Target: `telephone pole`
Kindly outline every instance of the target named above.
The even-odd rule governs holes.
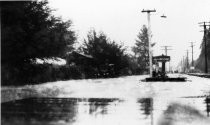
[[[190,42],[191,44],[190,48],[191,46],[192,49],[192,67],[194,67],[194,63],[193,56],[193,50],[194,44],[193,43],[195,42]]]
[[[208,73],[208,65],[207,52],[207,41],[206,34],[207,36],[206,31],[207,31],[206,26],[210,26],[205,24],[208,23],[210,23],[210,22],[202,22],[198,24],[204,24],[199,26],[203,26],[204,30],[204,47],[205,61],[205,73]]]
[[[161,50],[165,50],[165,55],[167,56],[168,49],[169,50],[173,50],[168,47],[172,47],[170,46],[160,46],[164,48]],[[170,65],[170,60],[169,63],[169,71],[168,69],[169,73],[171,71],[170,68],[171,70]]]
[[[165,50],[165,54],[167,57],[167,51],[169,50],[173,50],[168,47],[172,47],[170,46],[161,46],[161,47],[165,48],[161,50]]]
[[[152,76],[152,54],[151,47],[152,49],[151,44],[151,30],[150,17],[150,13],[152,12],[156,12],[155,8],[154,10],[144,10],[143,8],[142,13],[146,13],[145,12],[147,13],[148,25],[148,36],[149,48],[148,46],[149,50],[149,63],[150,71],[149,69],[150,73],[151,78]]]
[[[186,66],[188,72],[189,67],[189,58],[188,53],[189,53],[187,49],[187,56],[186,61],[187,65],[186,63],[187,67]]]
[[[186,63],[185,58],[184,55],[182,61],[183,59],[183,73],[185,73],[186,66],[185,63],[186,65],[185,61]]]

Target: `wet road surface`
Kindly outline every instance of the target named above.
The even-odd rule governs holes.
[[[43,85],[26,86],[15,88],[2,88],[2,99],[3,101],[1,105],[2,110],[1,113],[1,121],[2,125],[79,125],[138,125],[194,125],[208,125],[210,122],[210,79],[191,76],[187,76],[189,81],[185,82],[141,82],[140,80],[145,78],[147,76],[130,76],[128,77],[124,77],[111,79],[79,80],[63,81],[41,84]]]

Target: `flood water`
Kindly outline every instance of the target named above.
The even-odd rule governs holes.
[[[202,78],[190,77],[191,81],[186,82],[172,83],[167,82],[161,83],[160,82],[154,83],[144,83],[139,81],[139,76],[127,77],[116,79],[85,80],[69,81],[65,81],[33,86],[30,88],[37,91],[38,95],[32,95],[29,97],[10,101],[6,101],[1,104],[1,121],[2,125],[199,125],[208,125],[210,122],[210,100],[209,96],[210,88],[210,80]]]

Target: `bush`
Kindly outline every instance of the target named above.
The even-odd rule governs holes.
[[[33,64],[29,64],[16,68],[18,67],[2,66],[2,85],[16,85],[35,84],[39,83],[50,82],[59,80],[78,79],[82,78],[82,74],[78,67],[76,66],[56,66],[48,64],[37,65]]]

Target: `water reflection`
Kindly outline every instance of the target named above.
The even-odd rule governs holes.
[[[52,122],[57,124],[62,123],[74,123],[78,118],[77,119],[81,106],[86,109],[81,113],[87,113],[91,115],[95,114],[99,114],[102,115],[107,114],[107,109],[106,107],[112,103],[118,100],[119,99],[102,99],[104,98],[99,99],[93,98],[89,99],[75,98],[28,98],[30,99],[25,99],[8,102],[3,103],[1,104],[2,110],[2,125],[6,124],[10,125],[19,124],[23,125],[34,124],[34,123],[39,124],[51,124]]]
[[[140,109],[144,112],[145,116],[149,116],[151,114],[152,108],[152,103],[153,99],[151,98],[141,98],[143,99],[138,99],[138,101],[136,102],[140,103],[141,107]]]
[[[90,99],[88,100],[89,104],[89,114],[93,115],[102,114],[102,115],[107,114],[107,105],[110,105],[108,104],[114,100],[107,100],[109,99],[104,100],[106,99],[100,100],[94,99]]]
[[[2,103],[2,124],[4,124],[4,122],[8,124],[15,124],[20,122],[23,124],[28,124],[29,122],[33,123],[33,122],[37,123],[49,121],[60,121],[73,122],[76,116],[77,112],[77,102],[81,100],[77,99],[68,99],[48,98],[29,98],[31,99],[26,99],[13,101],[5,103]],[[9,122],[14,121],[11,123]]]
[[[49,125],[54,124],[58,125],[60,124],[64,125],[69,124],[75,125],[74,124],[84,125],[89,124],[98,124],[102,125],[113,124],[113,125],[118,124],[125,125],[129,124],[136,125],[140,124],[145,125],[156,125],[157,121],[157,115],[161,108],[162,109],[163,105],[157,105],[157,99],[155,104],[154,98],[141,98],[132,100],[125,100],[114,98],[30,98],[8,102],[2,103],[1,106],[2,125],[17,125],[15,124],[24,125]],[[202,100],[196,100],[196,102],[200,102],[205,109],[199,110],[189,106],[177,103],[165,105],[166,110],[162,111],[163,113],[163,117],[160,125],[167,124],[173,124],[174,120],[181,121],[189,121],[189,119],[204,118],[202,111],[206,109],[208,117],[210,110],[210,98],[202,98]],[[187,100],[185,97],[184,101],[190,101],[195,100],[188,98]],[[155,123],[153,119],[154,114]],[[155,109],[152,107],[155,106]]]
[[[208,97],[205,99],[206,107],[207,115],[209,118],[210,108],[210,97]]]
[[[155,124],[154,123],[153,114],[153,98],[141,98],[143,99],[138,99],[138,101],[136,102],[140,103],[141,107],[140,110],[142,110],[144,115],[146,116],[145,119],[148,119],[150,115],[150,121],[151,119],[150,124],[151,125]]]
[[[171,103],[167,106],[166,110],[163,111],[162,116],[159,120],[158,123],[158,125],[174,125],[178,124],[191,125],[195,125],[199,124],[205,125],[209,125],[210,119],[207,117],[209,117],[210,107],[210,99],[209,97],[203,98],[205,97],[188,97],[183,99],[183,101],[186,103],[179,103],[177,102]],[[207,116],[206,114],[207,111]]]

